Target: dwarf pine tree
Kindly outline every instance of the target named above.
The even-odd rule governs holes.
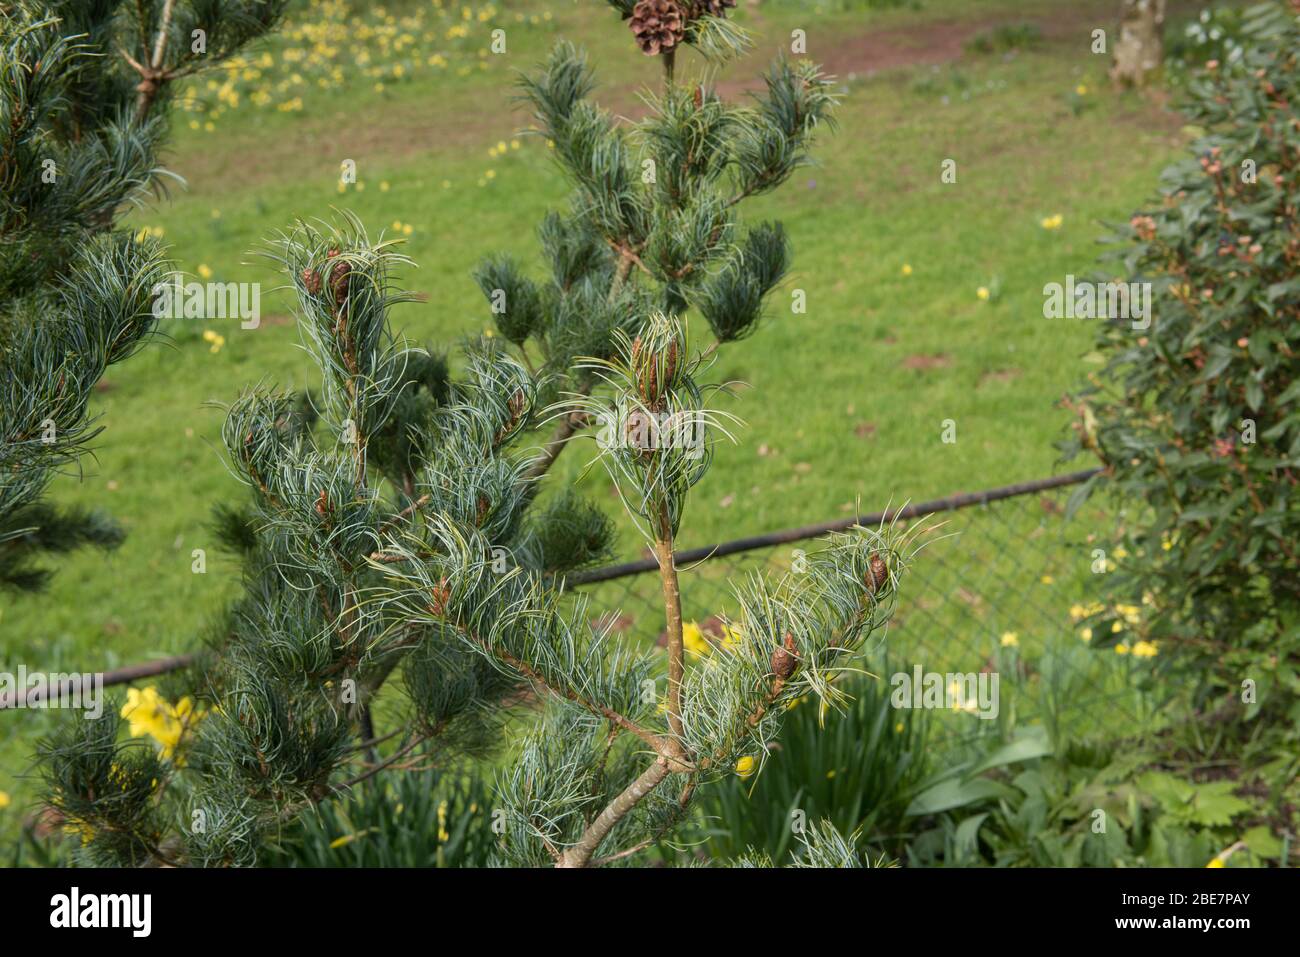
[[[173,81],[224,59],[275,24],[284,8],[284,0],[100,2],[0,2],[0,390],[0,587],[35,591],[49,577],[38,556],[90,544],[113,548],[122,539],[120,528],[102,512],[57,508],[40,500],[55,472],[74,467],[98,431],[88,414],[91,392],[108,367],[136,352],[153,330],[152,289],[166,272],[160,246],[112,228],[119,213],[160,184],[156,156],[166,131],[163,107]]]
[[[751,105],[728,104],[704,85],[675,83],[672,52],[691,44],[714,61],[744,48],[745,36],[708,4],[687,7],[671,44],[658,43],[666,80],[641,122],[625,126],[591,103],[592,74],[580,52],[564,43],[521,88],[575,191],[568,210],[548,215],[538,230],[549,275],[536,280],[508,258],[492,258],[475,272],[501,334],[466,344],[453,376],[447,359],[403,340],[391,330],[399,306],[413,299],[397,282],[407,259],[353,216],[296,225],[268,246],[294,291],[300,336],[321,374],[309,402],[263,387],[248,390],[231,405],[222,434],[232,470],[249,491],[250,505],[220,510],[222,535],[244,558],[245,591],[216,627],[191,679],[198,707],[136,702],[125,710],[130,739],[115,712],[96,722],[75,721],[42,746],[51,802],[81,836],[90,862],[248,865],[289,820],[389,767],[482,756],[514,742],[496,774],[498,807],[482,810],[504,863],[571,866],[630,861],[686,818],[698,787],[732,772],[741,756],[762,757],[790,703],[809,694],[834,704],[843,694],[834,681],[890,616],[911,546],[893,527],[835,536],[797,574],[734,583],[738,610],[729,646],[687,669],[675,551],[691,489],[703,479],[730,419],[709,404],[722,387],[707,380],[716,349],[749,335],[786,268],[789,250],[780,224],[741,225],[736,213],[743,199],[776,188],[806,159],[812,131],[828,122],[834,99],[814,66],[777,61]],[[538,494],[557,455],[588,438],[660,563],[667,655],[625,643],[566,583],[566,574],[606,553],[610,520],[567,489]],[[382,737],[370,730],[369,708],[386,688],[399,726]],[[830,859],[845,858],[843,840],[818,830],[809,837]],[[626,5],[638,43],[651,21]],[[711,333],[702,347],[687,332],[703,326]]]

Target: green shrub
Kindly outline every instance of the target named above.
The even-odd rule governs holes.
[[[1072,506],[1095,487],[1109,491],[1120,508],[1120,541],[1098,560],[1115,599],[1095,617],[1093,646],[1129,645],[1194,674],[1198,708],[1207,704],[1235,714],[1243,700],[1251,717],[1263,710],[1300,717],[1296,702],[1300,684],[1300,382],[1300,217],[1295,200],[1300,191],[1300,67],[1300,19],[1274,2],[1244,12],[1242,54],[1201,71],[1189,84],[1189,117],[1203,130],[1191,157],[1163,171],[1160,200],[1118,231],[1120,267],[1127,282],[1151,283],[1153,309],[1149,329],[1128,320],[1103,322],[1096,345],[1105,365],[1070,403],[1079,415],[1069,453],[1092,449],[1106,466],[1103,474],[1080,490]]]
[[[1178,28],[1167,30],[1165,46],[1165,70],[1170,80],[1176,84],[1185,84],[1193,74],[1211,60],[1227,62],[1242,55],[1244,41],[1243,30],[1243,10],[1227,5],[1203,9],[1196,18]]]

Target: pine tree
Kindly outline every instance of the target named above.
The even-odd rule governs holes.
[[[681,44],[719,60],[744,48],[745,39],[718,4],[692,6],[678,42],[663,53],[665,83],[644,120],[629,129],[591,103],[592,73],[576,48],[563,43],[521,89],[575,189],[569,211],[549,214],[538,230],[550,276],[536,282],[509,258],[492,258],[475,271],[501,335],[468,343],[454,377],[447,360],[392,333],[393,312],[412,298],[396,280],[408,260],[354,217],[295,225],[266,249],[293,285],[301,338],[321,373],[310,402],[265,388],[248,390],[230,407],[222,435],[233,469],[250,491],[250,505],[218,510],[224,541],[243,556],[246,588],[216,629],[193,681],[200,705],[127,702],[133,738],[121,738],[118,718],[72,723],[42,747],[52,803],[83,835],[88,861],[247,866],[283,824],[314,805],[416,754],[435,762],[485,755],[503,746],[504,728],[529,728],[498,780],[501,859],[514,864],[576,866],[629,860],[686,819],[697,788],[733,770],[740,756],[763,756],[790,703],[808,694],[834,704],[844,695],[834,680],[889,619],[911,541],[892,527],[835,536],[796,574],[735,584],[739,611],[730,645],[688,669],[683,646],[679,579],[672,557],[691,489],[702,480],[732,419],[709,404],[722,387],[706,380],[717,349],[751,334],[789,259],[780,224],[741,225],[735,214],[743,199],[778,187],[806,158],[812,132],[828,123],[833,98],[815,66],[778,60],[752,106],[728,105],[704,86],[675,84],[673,57]],[[538,495],[549,467],[578,436],[589,438],[660,563],[667,637],[667,660],[619,640],[566,584],[566,573],[606,554],[610,520],[567,489]],[[399,677],[406,713],[386,756],[380,759],[367,709]],[[843,839],[817,831],[815,860],[842,859]],[[713,340],[700,349],[688,333],[690,312],[701,315]],[[536,453],[534,431],[550,420],[555,432]],[[365,756],[367,769],[348,778],[348,763]],[[164,742],[161,754],[136,733]],[[614,3],[635,22],[633,5]]]
[[[151,290],[166,272],[161,246],[112,228],[120,212],[160,187],[163,172],[155,160],[166,130],[164,107],[174,81],[220,61],[276,24],[284,0],[104,2],[78,0],[38,3],[24,1],[0,4],[0,310],[0,588],[39,590],[50,573],[38,564],[40,555],[89,544],[113,548],[123,539],[119,526],[101,511],[57,508],[40,500],[55,473],[74,467],[98,432],[88,412],[91,392],[109,365],[122,361],[139,349],[155,327]]]

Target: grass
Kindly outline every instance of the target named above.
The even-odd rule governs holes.
[[[1157,173],[1183,142],[1176,118],[1137,96],[1109,92],[1104,65],[1077,36],[1010,57],[969,56],[950,64],[845,77],[839,132],[821,139],[819,165],[747,210],[750,219],[782,219],[794,243],[795,272],[754,339],[723,351],[715,375],[748,383],[730,408],[748,423],[735,447],[722,449],[686,515],[684,547],[1012,481],[1050,474],[1067,415],[1054,402],[1084,376],[1091,332],[1086,323],[1042,319],[1042,286],[1091,269],[1103,223],[1125,218],[1151,194]],[[366,80],[308,94],[303,112],[244,109],[225,115],[211,134],[180,120],[168,163],[189,186],[132,214],[132,224],[160,227],[182,267],[228,281],[277,282],[248,252],[272,231],[337,207],[351,209],[375,229],[411,224],[406,251],[421,267],[407,278],[429,301],[401,307],[394,324],[413,339],[448,346],[489,326],[489,310],[468,275],[477,260],[501,249],[538,263],[533,231],[545,210],[565,203],[567,188],[536,137],[508,147],[527,120],[512,101],[512,71],[533,65],[559,36],[588,46],[603,86],[597,95],[633,111],[637,86],[654,81],[653,63],[637,56],[616,16],[598,7],[557,3],[551,21],[510,30],[510,53],[467,75],[422,73],[377,92]],[[94,403],[105,429],[84,475],[55,482],[54,500],[108,507],[128,529],[127,543],[111,556],[90,552],[67,558],[47,596],[5,599],[0,615],[4,659],[44,670],[99,669],[190,648],[203,625],[239,588],[239,569],[216,548],[207,525],[211,505],[243,495],[219,455],[220,406],[259,380],[290,388],[315,384],[281,294],[263,294],[263,327],[245,332],[234,322],[170,323],[168,337],[110,373]],[[795,25],[809,25],[811,52],[879,27],[900,28],[955,17],[976,33],[993,17],[1062,12],[1070,4],[931,1],[921,9],[847,9],[771,3],[744,17],[762,53],[727,71],[728,80],[752,75]],[[19,779],[46,717],[30,713],[0,747],[0,784],[18,807],[35,792]],[[568,452],[556,474],[617,509],[617,502],[586,449]],[[338,164],[354,158],[364,190],[337,191]],[[643,544],[625,533],[619,557],[640,556]],[[956,159],[957,183],[940,183],[941,162]],[[207,549],[207,574],[190,572],[195,548]],[[791,314],[790,292],[806,291],[807,313]],[[226,337],[216,354],[201,336],[207,328]],[[941,442],[943,422],[956,422],[956,444]],[[1059,212],[1063,227],[1045,231],[1040,220]],[[999,290],[990,302],[976,297],[981,286]],[[499,140],[508,143],[505,157],[488,157]],[[294,42],[280,36],[269,47],[278,53]]]

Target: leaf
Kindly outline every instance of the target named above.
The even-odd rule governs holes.
[[[972,776],[991,769],[1050,755],[1053,750],[1047,736],[1046,728],[1039,726],[1020,729],[1013,740],[1000,748],[980,762],[968,773]]]
[[[958,827],[954,839],[956,856],[958,860],[968,860],[978,855],[978,832],[985,819],[989,816],[989,812],[983,812],[964,819]]]
[[[1282,846],[1280,840],[1270,832],[1267,826],[1260,825],[1246,831],[1242,836],[1241,840],[1253,854],[1259,857],[1276,860],[1280,858],[1282,851]]]
[[[918,795],[907,808],[906,815],[915,816],[934,814],[999,798],[1013,798],[1017,795],[1013,788],[986,778],[963,779],[952,778],[937,784]]]

